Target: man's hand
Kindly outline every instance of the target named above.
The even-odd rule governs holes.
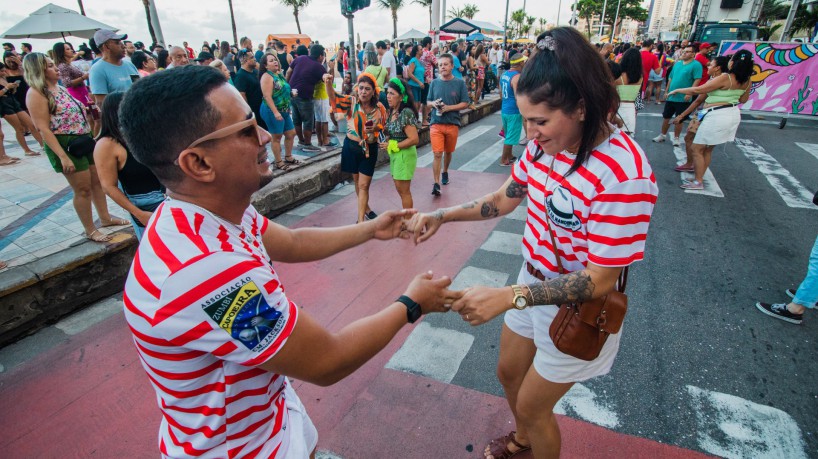
[[[414,241],[416,245],[428,239],[436,232],[443,222],[443,210],[439,210],[433,213],[418,213],[409,221],[408,226],[409,232],[414,233]]]
[[[149,220],[152,215],[152,212],[146,211],[142,211],[137,214],[135,214],[135,216],[140,223],[144,226],[147,226]]]
[[[373,237],[380,240],[387,240],[395,238],[409,239],[411,231],[409,226],[410,222],[406,220],[417,213],[417,209],[404,209],[397,211],[394,210],[385,212],[379,215],[373,222],[375,226]]]
[[[461,297],[463,293],[459,291],[451,291],[446,288],[453,282],[447,275],[433,280],[433,273],[430,271],[415,277],[408,287],[404,294],[420,305],[423,313],[426,314],[432,312],[447,312],[450,305]]]
[[[481,286],[466,288],[463,292],[462,297],[452,303],[451,308],[460,314],[463,320],[474,326],[484,324],[505,311],[511,309],[513,294],[509,287],[493,288]]]
[[[685,95],[683,100],[686,102],[690,102],[692,98],[692,95]]]

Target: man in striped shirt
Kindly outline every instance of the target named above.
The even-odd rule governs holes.
[[[332,334],[289,300],[271,261],[301,262],[321,259],[371,239],[407,237],[403,219],[413,211],[391,211],[363,224],[332,229],[312,228],[289,230],[261,216],[250,204],[252,193],[272,180],[265,147],[272,137],[257,126],[252,110],[218,70],[209,67],[189,66],[135,83],[121,105],[122,131],[134,156],[154,173],[167,188],[169,199],[154,212],[133,262],[124,293],[125,313],[141,361],[155,390],[162,417],[158,445],[163,457],[250,457],[301,458],[314,454],[318,435],[287,377],[326,386],[346,377],[381,350],[404,325],[431,311],[443,312],[458,295],[447,290],[449,278],[433,279],[431,273],[417,276],[399,299],[372,316],[365,317]],[[156,127],[162,126],[170,136],[154,136]]]

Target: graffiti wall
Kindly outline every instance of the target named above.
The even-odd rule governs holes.
[[[752,84],[751,94],[748,102],[742,105],[740,109],[747,110],[818,116],[818,44],[747,42],[723,42],[720,48],[720,55],[730,55],[742,49],[750,51],[754,56],[754,71],[751,78]]]

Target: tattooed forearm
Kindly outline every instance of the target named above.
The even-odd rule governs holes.
[[[515,181],[511,181],[511,182],[506,189],[505,193],[507,197],[512,198],[522,198],[526,196],[527,191],[527,187],[521,185]]]
[[[485,202],[481,206],[481,216],[484,218],[494,218],[499,216],[499,210],[496,205],[493,199]]]
[[[476,207],[477,203],[476,199],[475,201],[468,202],[461,205],[461,208],[466,209],[471,209],[475,207]]]
[[[533,304],[538,305],[549,305],[554,304],[558,305],[571,302],[583,302],[591,299],[596,286],[588,273],[584,271],[579,271],[567,274],[539,283],[532,284],[528,286],[533,299]]]

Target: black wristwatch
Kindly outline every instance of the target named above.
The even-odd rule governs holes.
[[[414,323],[421,317],[422,313],[421,306],[406,295],[401,295],[396,301],[404,304],[407,308],[407,319],[409,323]]]

